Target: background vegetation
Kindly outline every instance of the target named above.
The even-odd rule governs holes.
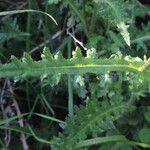
[[[62,75],[58,73],[51,75],[44,74],[40,77],[24,76],[25,77],[1,78],[0,81],[0,147],[4,150],[29,150],[44,150],[48,149],[65,150],[73,150],[77,149],[90,150],[142,150],[150,148],[150,88],[149,75],[142,75],[124,70],[124,72],[115,71],[111,71],[100,73],[74,73],[74,75]],[[29,12],[10,15],[0,15],[0,63],[3,64],[9,63],[12,55],[21,60],[24,52],[30,54],[35,61],[41,60],[41,55],[44,48],[46,52],[50,51],[53,56],[61,52],[64,58],[72,58],[72,53],[76,48],[76,52],[73,56],[78,58],[82,57],[81,55],[89,57],[93,60],[105,58],[111,58],[124,59],[130,62],[141,60],[147,60],[150,56],[150,4],[149,0],[93,0],[89,1],[83,0],[6,0],[0,0],[0,11],[6,11],[30,9],[46,12],[54,17],[58,24],[57,26],[47,15],[39,13]],[[27,63],[30,59],[27,54],[24,58]],[[60,56],[54,58],[60,60],[57,65],[61,64]],[[0,68],[2,71],[2,64]]]

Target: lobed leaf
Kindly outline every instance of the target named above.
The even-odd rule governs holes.
[[[80,49],[78,47],[73,53],[73,58],[69,59],[65,59],[60,53],[57,53],[53,58],[49,51],[45,50],[43,52],[42,56],[42,60],[36,61],[35,61],[31,58],[29,54],[25,53],[24,54],[23,59],[19,60],[13,56],[11,62],[6,64],[0,64],[0,77],[15,77],[36,76],[50,75],[59,74],[78,74],[93,73],[100,74],[98,73],[103,73],[109,71],[124,71],[128,72],[129,71],[138,73],[142,72],[141,67],[144,63],[145,62],[136,58],[133,58],[129,60],[128,59],[110,58],[111,59],[103,58],[95,58],[96,54],[93,53],[92,56],[90,50],[87,51],[87,55],[88,56],[84,57],[83,56]],[[150,70],[146,69],[148,70],[143,71],[149,74]]]

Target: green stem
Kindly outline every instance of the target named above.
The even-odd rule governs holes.
[[[68,76],[68,109],[69,115],[71,118],[74,114],[73,105],[73,93],[71,80],[71,76],[69,74]],[[71,56],[71,41],[70,39],[67,45],[68,49],[68,57],[70,60]]]
[[[46,15],[44,19],[45,20],[44,31],[44,39],[46,40],[48,37],[48,20]],[[48,6],[49,8],[48,1],[44,2],[46,3],[45,6],[45,12],[48,12]]]
[[[29,33],[30,33],[31,29],[31,15],[29,12],[27,16],[27,21],[26,32]],[[26,51],[27,53],[30,49],[30,36],[27,36],[26,41]],[[31,7],[31,2],[33,1],[29,0],[28,1],[28,9],[31,9],[32,5]]]
[[[29,125],[28,126],[28,127],[32,135],[35,139],[41,143],[43,143],[52,145],[56,144],[52,141],[48,141],[44,139],[37,136]]]
[[[29,82],[27,78],[26,83],[26,94],[28,106],[29,111],[31,109],[29,97]],[[30,34],[31,26],[31,15],[29,12],[27,16],[27,21],[26,32]],[[30,36],[27,36],[26,39],[26,52],[29,52],[30,50]],[[31,9],[32,6],[31,5],[32,1],[31,3],[31,0],[28,0],[28,9]]]
[[[29,88],[30,90],[29,86],[29,82],[27,78],[26,80],[26,84],[25,82],[26,86],[26,95],[27,101],[28,109],[31,110],[30,100],[29,95]]]
[[[94,8],[91,21],[90,26],[89,32],[92,33],[93,32],[96,25],[97,15],[99,5],[95,4],[94,7]]]
[[[150,58],[149,58],[141,68],[140,66],[139,70],[142,72],[148,70],[150,67]]]
[[[7,148],[6,147],[2,140],[0,138],[0,144],[3,148]]]

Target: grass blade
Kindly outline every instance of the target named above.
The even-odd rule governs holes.
[[[49,14],[45,12],[37,10],[27,9],[23,9],[25,10],[20,10],[6,11],[0,12],[0,16],[11,15],[23,13],[29,12],[36,13],[40,13],[46,15],[53,20],[56,25],[58,25],[55,19]]]
[[[0,121],[0,126],[6,124],[19,118],[25,116],[29,114],[30,113],[25,113],[19,116],[15,116],[10,118],[4,119]]]
[[[52,117],[45,115],[37,113],[32,113],[35,115],[43,118],[48,119],[52,121],[66,125],[65,122],[62,121],[53,117]]]

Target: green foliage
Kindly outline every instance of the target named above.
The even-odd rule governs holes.
[[[110,103],[112,104],[109,104],[109,102],[105,101],[104,102],[100,104],[97,100],[91,100],[87,103],[86,107],[81,106],[80,108],[76,107],[75,110],[75,116],[72,118],[67,118],[66,123],[67,124],[64,130],[64,134],[60,134],[59,139],[57,136],[56,141],[57,145],[52,148],[54,149],[65,150],[69,150],[76,149],[76,146],[77,142],[81,141],[87,138],[88,135],[92,135],[92,137],[94,137],[98,136],[99,133],[104,132],[104,131],[109,129],[114,128],[113,121],[117,119],[121,116],[122,113],[126,112],[129,108],[130,107],[126,104],[121,102],[119,102],[119,99],[115,99],[117,100]]]
[[[17,20],[11,21],[13,20],[8,20],[4,22],[3,21],[2,29],[1,27],[0,34],[0,41],[3,42],[13,39],[18,40],[25,40],[25,36],[29,36],[29,34],[24,32],[21,32],[17,23]]]
[[[149,50],[150,46],[149,41],[150,26],[149,19],[149,6],[140,1],[134,0],[94,0],[90,1],[82,0],[48,0],[44,1],[28,0],[27,4],[21,0],[8,1],[4,2],[0,2],[1,17],[0,36],[0,107],[1,111],[0,116],[0,149],[25,149],[24,142],[26,141],[30,149],[36,149],[41,150],[45,149],[62,150],[110,150],[143,150],[150,147],[149,139],[150,113],[149,103],[150,83],[150,54]],[[24,122],[23,128],[19,123],[20,116],[17,114],[19,108]],[[18,105],[17,110],[14,101],[15,99]],[[25,138],[21,138],[24,133]],[[58,25],[57,27],[54,22]]]
[[[147,107],[147,109],[145,113],[144,114],[145,118],[149,124],[150,122],[150,107]]]
[[[150,128],[146,128],[146,127],[142,129],[139,131],[139,137],[141,141],[146,143],[150,143],[150,137],[149,139],[150,135]]]
[[[117,27],[119,29],[120,33],[123,37],[127,45],[130,46],[130,36],[128,31],[129,25],[126,25],[125,21],[124,17],[125,19],[124,13],[125,15],[126,9],[125,11],[126,6],[125,8],[126,3],[121,0],[112,0],[114,1],[109,0],[105,0],[99,1],[95,0],[96,3],[101,3],[99,4],[100,6],[100,12],[102,11],[103,14],[108,16],[107,17],[107,18],[113,20],[113,22]]]
[[[140,30],[136,27],[133,28],[134,33],[133,37],[134,37],[132,41],[131,41],[133,45],[137,44],[137,50],[140,50],[142,48],[146,53],[147,51],[147,50],[149,43],[147,46],[146,42],[147,44],[150,40],[150,23],[149,21],[147,25],[142,24],[142,26]]]
[[[57,4],[62,0],[47,0],[49,4]]]

